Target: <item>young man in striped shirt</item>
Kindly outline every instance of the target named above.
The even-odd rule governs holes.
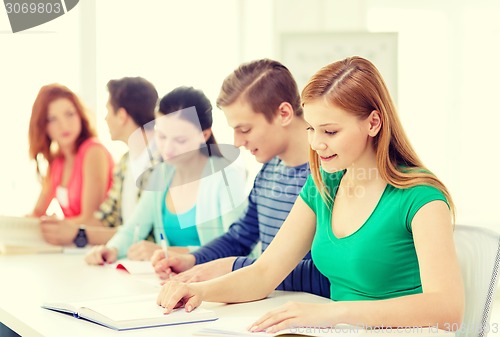
[[[234,129],[234,146],[247,148],[263,166],[255,178],[254,185],[248,198],[248,206],[238,221],[232,224],[227,233],[190,254],[171,254],[168,260],[160,250],[156,252],[152,260],[158,274],[163,278],[171,277],[186,282],[194,282],[212,279],[253,263],[255,259],[248,257],[254,247],[260,240],[262,253],[267,248],[288,215],[309,174],[308,157],[309,144],[306,131],[307,125],[303,118],[299,94],[296,83],[288,69],[277,61],[262,59],[241,65],[224,80],[216,105],[222,109],[230,126]],[[277,289],[284,290],[305,291],[326,297],[330,296],[329,281],[315,268],[309,252],[300,263]]]

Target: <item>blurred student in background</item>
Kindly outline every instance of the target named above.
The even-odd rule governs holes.
[[[212,105],[203,92],[190,87],[179,87],[170,92],[161,99],[155,123],[155,136],[159,151],[165,163],[157,166],[148,181],[151,191],[145,191],[137,207],[131,216],[105,246],[95,246],[86,258],[87,263],[96,264],[111,263],[124,256],[136,260],[148,260],[159,246],[161,233],[172,250],[187,252],[223,234],[229,226],[239,215],[244,207],[245,193],[245,173],[243,167],[223,156],[213,134],[212,127]],[[143,240],[152,228],[154,232],[157,245]]]
[[[129,150],[124,154],[116,165],[113,177],[113,184],[106,199],[90,217],[77,222],[71,219],[57,219],[50,217],[42,220],[42,226],[47,236],[53,244],[71,244],[79,235],[79,245],[94,244],[104,244],[116,233],[116,229],[131,216],[140,197],[153,166],[159,161],[154,141],[147,141],[153,138],[154,128],[154,113],[158,98],[157,92],[153,84],[141,77],[125,77],[120,79],[110,80],[107,85],[109,96],[106,106],[107,110],[106,120],[112,140],[117,140],[127,144]]]
[[[65,86],[58,84],[51,84],[42,87],[39,92],[33,105],[29,128],[29,152],[31,159],[35,160],[37,171],[42,184],[42,189],[31,216],[40,217],[44,216],[51,201],[55,197],[61,207],[64,217],[78,223],[91,217],[105,198],[112,183],[113,160],[110,154],[98,140],[83,106],[77,95]],[[51,243],[57,243],[51,236],[44,233],[45,239]],[[41,168],[45,163],[48,167],[46,173]]]

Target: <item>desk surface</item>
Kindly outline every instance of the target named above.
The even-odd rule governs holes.
[[[72,254],[41,254],[34,255],[0,256],[0,321],[22,336],[69,336],[75,337],[84,336],[145,336],[174,336],[178,337],[189,336],[209,323],[205,322],[190,324],[123,331],[119,332],[96,324],[40,308],[42,301],[58,299],[82,300],[123,295],[158,292],[160,288],[154,276],[131,275],[119,270],[98,266],[89,266],[84,263],[82,255]],[[228,305],[217,303],[203,303],[202,307],[215,310],[219,317],[239,316],[244,315],[259,316],[268,310],[291,300],[314,302],[326,302],[330,300],[304,293],[275,292],[269,299],[249,303]]]
[[[87,300],[97,298],[158,292],[160,288],[155,275],[131,275],[116,269],[99,266],[87,266],[83,260],[83,256],[79,254],[42,254],[34,255],[0,256],[0,321],[22,336],[49,336],[54,337],[71,335],[73,337],[86,336],[171,336],[180,337],[189,336],[211,323],[207,322],[122,331],[117,331],[86,321],[41,308],[41,303],[48,300]],[[276,292],[265,300],[239,304],[203,303],[202,307],[216,311],[219,317],[244,316],[258,316],[275,307],[290,301],[297,301],[322,303],[330,300],[306,293]],[[446,333],[446,337],[452,337],[454,334]],[[406,332],[404,337],[412,337]]]

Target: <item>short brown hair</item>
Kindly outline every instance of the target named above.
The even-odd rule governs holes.
[[[296,115],[301,116],[303,111],[300,101],[300,97],[296,83],[290,71],[280,62],[268,59],[262,59],[242,64],[227,77],[223,83],[218,97],[216,103],[219,108],[230,105],[240,98],[245,99],[251,106],[254,111],[259,113],[263,113],[268,121],[272,121],[276,114],[278,108],[281,103],[286,102],[290,103]]]
[[[152,83],[141,77],[123,77],[125,78],[110,80],[107,84],[108,91],[109,91],[110,103],[115,111],[123,107],[138,127],[151,125],[155,117],[154,114],[158,98],[158,94]]]

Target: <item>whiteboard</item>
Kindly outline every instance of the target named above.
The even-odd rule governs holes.
[[[280,38],[280,60],[291,72],[295,78],[301,91],[311,76],[324,66],[350,56],[360,56],[369,60],[376,66],[382,75],[392,97],[395,103],[397,102],[397,33],[393,32],[374,33],[364,32],[301,32],[299,33],[281,33]]]

